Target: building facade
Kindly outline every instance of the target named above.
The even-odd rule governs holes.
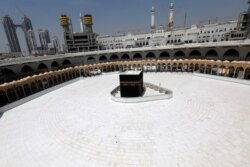
[[[7,15],[3,17],[2,22],[7,38],[9,44],[10,50],[10,52],[21,52],[21,50],[20,46],[16,32],[16,25],[14,24],[12,18]]]
[[[65,15],[61,15],[60,19],[60,23],[63,29],[65,43],[67,52],[73,53],[76,52],[83,52],[97,50],[98,48],[97,42],[96,40],[97,34],[94,33],[92,29],[93,22],[92,21],[92,16],[90,15],[84,15],[84,16],[81,20],[80,18],[81,22],[83,18],[84,22],[84,28],[82,28],[83,32],[74,32],[72,27],[72,23],[70,22],[70,18],[69,18]]]
[[[39,29],[38,31],[39,37],[40,42],[42,50],[47,51],[48,49],[48,44],[51,43],[49,32],[48,30]]]

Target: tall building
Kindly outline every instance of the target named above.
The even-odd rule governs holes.
[[[169,8],[170,13],[169,14],[169,18],[167,26],[167,31],[173,31],[174,25],[174,5],[173,0],[171,0],[170,9]]]
[[[20,46],[16,32],[16,26],[14,24],[12,19],[7,15],[3,17],[2,22],[7,38],[7,39],[9,43],[10,51],[13,52],[21,52],[21,50]]]
[[[27,33],[27,38],[30,51],[30,53],[35,54],[37,53],[37,46],[35,38],[34,31],[32,30],[28,30]]]
[[[34,51],[34,43],[36,43],[35,36],[31,34],[34,34],[31,20],[25,15],[24,16],[22,19],[22,21],[21,26],[24,32],[25,38],[27,45],[29,53],[35,52]],[[31,30],[32,30],[32,33],[28,31]]]
[[[61,49],[60,43],[58,37],[54,36],[52,39],[52,42],[55,49],[56,53],[58,53],[62,50]]]
[[[48,50],[48,43],[51,43],[49,32],[48,30],[44,30],[40,29],[38,30],[40,42],[41,44],[42,50]]]

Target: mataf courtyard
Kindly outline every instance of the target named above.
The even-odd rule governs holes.
[[[241,84],[199,77],[186,73],[144,73],[144,81],[173,90],[173,98],[164,100],[141,103],[117,103],[111,100],[110,93],[119,83],[118,73],[108,75],[103,75],[81,79],[68,85],[50,92],[12,109],[4,113],[0,119],[0,167],[119,167],[246,167],[250,165],[250,86]]]

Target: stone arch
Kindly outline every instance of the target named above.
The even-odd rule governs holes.
[[[1,71],[3,72],[5,76],[15,76],[16,74],[13,70],[6,68],[5,68]]]
[[[229,68],[228,66],[228,72],[227,76],[230,77],[234,77],[235,67],[234,66],[230,66]]]
[[[60,66],[58,62],[54,61],[51,63],[51,68],[52,70],[56,70],[59,69]]]
[[[62,62],[62,66],[65,67],[70,67],[71,66],[71,62],[67,59],[66,59]]]
[[[167,71],[167,67],[166,63],[162,63],[161,68],[162,71]]]
[[[128,54],[123,54],[121,58],[121,60],[129,60],[130,58]]]
[[[215,64],[213,65],[211,71],[212,69],[211,74],[213,75],[217,75],[218,70],[218,66],[219,65]]]
[[[41,80],[39,79],[37,82],[37,87],[39,91],[44,90],[44,86]]]
[[[211,49],[208,51],[207,52],[205,56],[209,58],[210,57],[215,58],[213,57],[218,57],[218,55],[217,51],[213,50],[215,49]]]
[[[24,92],[24,88],[22,86],[18,86],[14,89],[16,89],[16,92],[19,98],[21,98],[25,97],[26,93]]]
[[[156,57],[154,53],[150,52],[146,55],[146,59],[155,59]]]
[[[8,95],[10,103],[11,102],[16,101],[18,98],[16,93],[14,89],[13,88],[9,88],[7,91],[7,95]]]
[[[177,71],[181,71],[182,73],[183,69],[183,63],[178,63],[177,70]]]
[[[243,79],[244,76],[242,76],[244,71],[244,68],[242,67],[237,67],[235,73],[235,78],[238,78]]]
[[[49,87],[55,86],[54,85],[52,77],[48,77],[48,81]]]
[[[133,59],[138,60],[138,59],[142,59],[142,55],[140,53],[136,53],[133,57]]]
[[[190,71],[189,70],[189,64],[188,63],[184,63],[183,66],[183,70],[186,72]]]
[[[172,67],[171,63],[168,63],[167,66],[167,71],[172,71]]]
[[[49,86],[48,79],[46,78],[44,78],[43,77],[42,82],[44,89],[47,89]]]
[[[194,67],[194,71],[196,71],[200,70],[200,66],[197,62]]]
[[[207,66],[206,64],[206,69],[205,73],[207,74],[211,74],[212,70],[212,66],[209,64]]]
[[[5,67],[2,71],[2,72],[4,76],[4,82],[9,82],[16,79],[16,74],[13,70],[6,68]]]
[[[239,52],[237,50],[233,49],[230,49],[226,51],[223,56],[225,58],[232,58],[230,57],[234,58],[239,57]]]
[[[250,51],[246,56],[246,61],[250,61]]]
[[[55,74],[53,77],[52,75],[52,79],[55,86],[56,85],[58,84],[58,80]]]
[[[48,67],[43,63],[41,63],[37,66],[39,67],[37,68],[39,72],[44,72],[48,71]]]
[[[87,58],[87,62],[88,64],[92,64],[96,63],[96,61],[94,57],[91,56]]]
[[[115,61],[119,60],[118,56],[116,55],[112,55],[110,58],[111,61]]]
[[[4,105],[8,104],[9,100],[8,102],[8,96],[7,98],[6,92],[2,91],[0,91],[0,107],[4,106]]]
[[[250,80],[250,67],[245,70],[245,74],[244,79],[246,79]]]
[[[173,63],[172,66],[172,72],[176,72],[178,67],[177,64],[178,63]]]
[[[169,59],[170,57],[169,53],[167,52],[163,52],[159,55],[159,59]]]
[[[35,93],[39,91],[39,90],[36,83],[35,82],[34,80],[33,82],[30,83],[32,84],[30,84],[32,92]]]
[[[201,52],[197,50],[193,50],[189,55],[191,57],[201,57]]]
[[[205,73],[205,64],[200,64],[200,69],[199,67],[200,73]]]
[[[28,96],[32,94],[31,89],[29,84],[25,84],[23,87],[25,94]]]
[[[192,62],[189,66],[189,72],[193,72],[194,70],[194,64]]]
[[[224,76],[227,74],[226,67],[225,65],[220,65],[217,72],[217,75]]]
[[[180,58],[185,57],[185,53],[182,51],[178,51],[174,54],[174,58]]]
[[[34,70],[28,65],[24,65],[21,70],[21,75],[29,75],[34,73]]]
[[[57,76],[58,83],[62,83],[63,81],[62,80],[62,76],[60,74],[58,75]]]
[[[107,57],[103,55],[99,58],[99,62],[107,62]]]
[[[137,64],[137,68],[138,70],[142,70],[142,65],[141,64]]]

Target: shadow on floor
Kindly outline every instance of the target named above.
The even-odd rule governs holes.
[[[3,112],[1,113],[0,114],[0,120],[3,115],[5,113]]]

